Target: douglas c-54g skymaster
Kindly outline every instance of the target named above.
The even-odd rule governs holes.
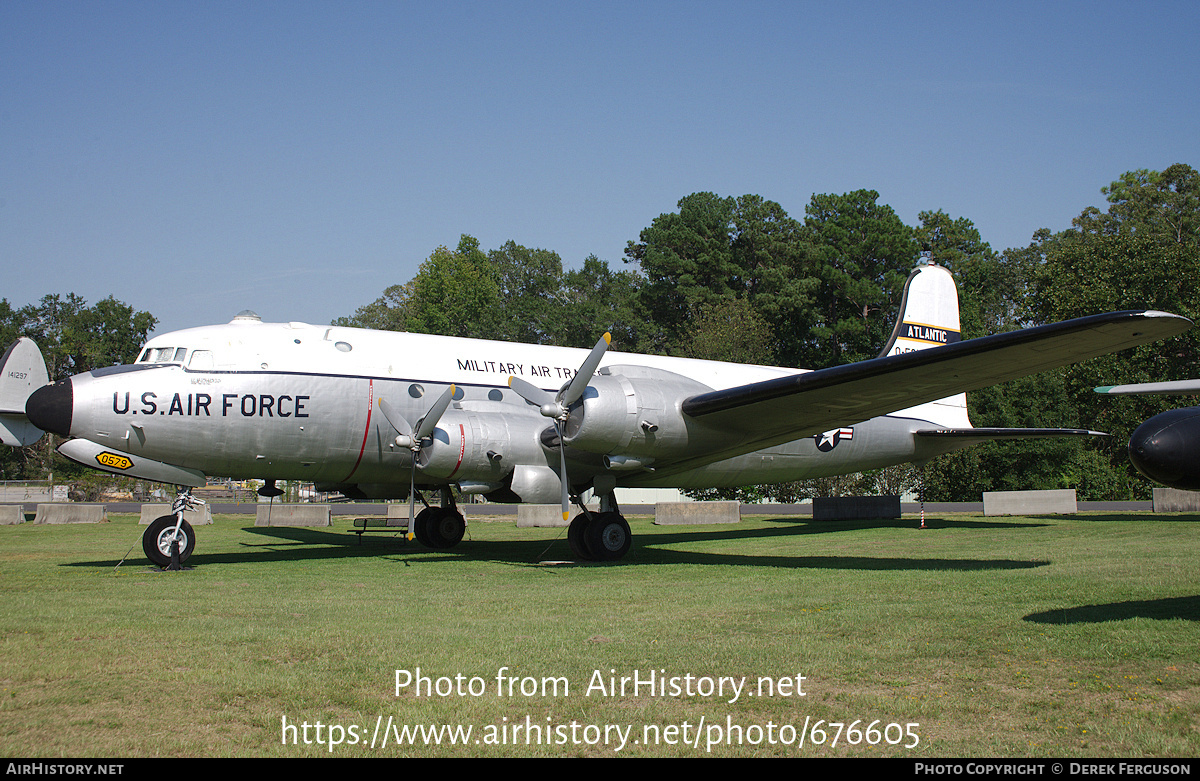
[[[932,264],[917,266],[906,284],[900,317],[885,351],[876,359],[813,371],[609,352],[607,333],[591,351],[295,323],[271,324],[245,312],[228,324],[184,330],[151,338],[135,365],[98,369],[49,385],[40,353],[30,340],[20,340],[5,354],[0,389],[0,440],[11,445],[29,445],[46,430],[68,437],[59,452],[90,467],[179,486],[182,497],[212,476],[307,481],[351,497],[409,497],[408,535],[432,548],[458,544],[466,526],[449,489],[499,502],[561,503],[565,522],[572,499],[583,509],[569,525],[568,540],[576,558],[599,561],[619,559],[630,548],[630,531],[614,496],[616,487],[724,487],[781,482],[916,462],[988,439],[1096,433],[1070,429],[975,429],[968,419],[965,392],[1175,335],[1192,325],[1186,318],[1155,311],[1115,312],[971,340],[961,341],[956,287],[947,269]],[[193,531],[179,512],[152,523],[143,537],[147,556],[165,567],[174,542],[182,561],[196,544]],[[415,514],[415,497],[434,490],[441,492],[441,506],[429,505]],[[589,510],[578,498],[592,488],[599,508]]]

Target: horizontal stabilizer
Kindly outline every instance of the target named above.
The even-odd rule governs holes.
[[[1189,379],[1191,380],[1169,381],[1096,387],[1095,392],[1103,394],[1118,395],[1151,394],[1166,395],[1179,395],[1200,394],[1200,379]]]
[[[25,414],[26,401],[33,392],[49,383],[47,368],[43,357],[35,342],[25,337],[21,337],[7,348],[0,361],[0,443],[11,446],[25,446],[35,443],[44,432],[29,422]]]
[[[1056,428],[985,428],[937,429],[924,429],[915,431],[914,434],[919,437],[940,438],[949,438],[961,440],[974,440],[978,442],[1001,440],[1086,436],[1108,436],[1104,432],[1082,429]]]
[[[25,447],[38,441],[45,432],[35,426],[22,414],[16,414],[0,413],[0,444],[16,447]]]

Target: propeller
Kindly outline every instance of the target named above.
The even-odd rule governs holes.
[[[396,446],[408,448],[412,451],[412,463],[410,471],[409,517],[407,537],[411,540],[414,536],[415,508],[415,473],[418,467],[418,456],[426,440],[430,438],[439,420],[451,403],[456,387],[452,383],[438,398],[414,427],[381,396],[378,400],[378,405],[385,418],[397,433],[395,440]]]
[[[570,409],[583,395],[611,342],[611,333],[605,333],[592,349],[570,382],[564,385],[556,394],[552,394],[518,377],[510,376],[509,384],[513,391],[529,402],[538,405],[541,415],[553,419],[559,443],[560,461],[561,504],[563,520],[567,520],[569,515],[569,486],[566,463],[564,438],[564,426],[570,414]]]

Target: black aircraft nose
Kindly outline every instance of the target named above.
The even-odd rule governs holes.
[[[72,422],[73,404],[73,386],[70,378],[41,387],[33,392],[27,399],[25,411],[30,422],[40,429],[69,437]]]
[[[1135,430],[1129,442],[1129,454],[1131,461],[1141,474],[1163,485],[1186,490],[1200,489],[1200,407],[1190,407],[1162,413],[1149,419]]]

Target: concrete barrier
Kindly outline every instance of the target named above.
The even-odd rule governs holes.
[[[1169,488],[1154,487],[1153,492],[1153,512],[1200,512],[1200,492]]]
[[[323,527],[332,525],[331,506],[323,504],[282,504],[260,503],[257,507],[255,527]]]
[[[13,525],[20,524],[25,522],[25,515],[23,506],[19,504],[11,504],[9,505],[0,505],[0,525]]]
[[[814,497],[813,502],[813,521],[897,519],[901,517],[901,504],[899,496],[851,496],[847,497]]]
[[[172,504],[160,504],[145,504],[141,505],[139,524],[148,525],[161,516],[172,514]],[[191,526],[208,525],[213,523],[211,508],[207,504],[202,507],[195,509],[185,509],[184,518]]]
[[[561,504],[547,505],[519,504],[517,510],[517,528],[549,527],[551,528],[568,526],[571,520],[577,512],[577,508],[573,508],[573,512],[569,514],[568,520],[563,521]]]
[[[35,518],[33,523],[38,524],[97,523],[108,522],[106,505],[99,504],[54,503],[37,505]]]
[[[1075,514],[1078,509],[1075,489],[1055,489],[1035,491],[1008,491],[986,492],[982,493],[985,516],[1010,515],[1059,514]]]
[[[672,502],[655,504],[655,525],[711,524],[720,524],[739,523],[741,519],[740,503],[736,501],[704,501],[702,502]]]
[[[387,505],[386,519],[383,525],[387,527],[407,528],[408,524],[409,508],[407,503],[400,504],[396,503],[392,503]],[[414,508],[414,514],[419,514],[424,507],[422,504],[417,504]]]

